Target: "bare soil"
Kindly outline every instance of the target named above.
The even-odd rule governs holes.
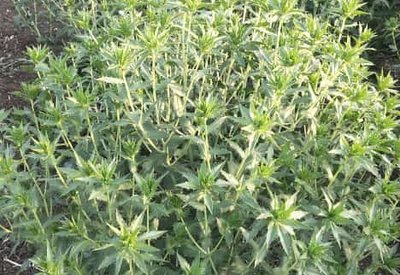
[[[34,75],[31,74],[20,69],[20,66],[23,62],[24,54],[27,46],[35,44],[36,40],[34,35],[29,30],[16,28],[14,22],[14,17],[16,13],[13,7],[12,0],[1,0],[0,3],[0,108],[10,108],[14,106],[19,106],[23,105],[23,101],[12,94],[16,91],[19,90],[21,83],[33,79]]]
[[[23,244],[16,246],[7,237],[0,239],[0,275],[12,275],[16,274],[27,275],[35,274],[35,271],[29,263],[28,259],[32,257],[33,255],[32,251],[28,249],[28,246]]]

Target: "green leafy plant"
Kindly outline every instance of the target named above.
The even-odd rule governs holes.
[[[44,46],[31,47],[27,52],[38,77],[33,83],[23,85],[20,93],[29,104],[24,110],[0,111],[0,184],[3,196],[0,201],[3,231],[15,240],[25,240],[37,250],[32,262],[42,274],[373,274],[379,271],[399,272],[397,242],[399,235],[399,162],[400,148],[398,120],[400,100],[391,75],[371,73],[367,67],[372,64],[362,57],[374,32],[357,21],[364,4],[355,0],[342,0],[314,10],[307,1],[276,0],[270,1],[122,1],[104,0],[99,1],[68,1],[69,7],[62,9],[75,36],[58,57]],[[374,75],[377,83],[369,82]]]

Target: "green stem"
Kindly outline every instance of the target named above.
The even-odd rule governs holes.
[[[227,87],[229,87],[232,85],[229,85],[230,81],[230,77],[232,76],[232,73],[235,62],[235,58],[232,57],[230,60],[227,73],[226,84]],[[224,93],[223,98],[223,99],[226,103],[227,99],[227,93]],[[236,95],[237,91],[236,90],[232,93],[232,97],[234,97]]]
[[[204,156],[208,169],[211,170],[211,156],[209,142],[208,132],[207,119],[204,123]]]
[[[36,221],[38,224],[42,233],[45,234],[45,230],[37,214],[36,209],[33,209],[32,212]]]
[[[77,155],[77,153],[70,140],[68,137],[68,136],[64,128],[64,127],[61,126],[61,131],[62,137],[64,140],[64,141],[75,154]]]
[[[119,123],[120,119],[120,112],[119,108],[117,108],[116,113],[116,119],[118,124],[117,128],[116,139],[115,149],[114,147],[115,152],[117,152],[117,156],[119,157],[121,152],[121,143],[122,145],[121,136],[121,127]]]
[[[275,50],[278,50],[280,45],[280,41],[282,29],[283,24],[281,19],[279,19],[278,28],[277,35],[277,39],[276,43]]]
[[[231,245],[230,251],[229,255],[228,264],[230,264],[233,258],[233,256],[235,245],[236,242],[239,237],[240,233],[240,231],[237,231],[235,235],[234,240]]]
[[[146,203],[146,227],[147,233],[150,232],[150,214],[149,203]],[[150,240],[147,240],[148,245],[150,245]]]
[[[54,163],[54,167],[59,178],[64,186],[65,187],[67,187],[68,186],[63,176],[56,163]]]
[[[397,57],[400,61],[400,52],[397,45],[395,34],[393,31],[391,34],[393,42],[394,47],[396,52]]]
[[[135,266],[133,265],[133,261],[131,260],[129,260],[129,272],[130,270],[129,274],[135,274]]]
[[[339,45],[340,43],[341,42],[344,31],[347,18],[345,18],[347,17],[343,18],[342,24],[340,30],[338,41]]]
[[[192,235],[189,230],[187,226],[185,221],[184,221],[182,217],[180,217],[180,219],[184,226],[185,230],[187,233],[190,239],[193,243],[199,250],[199,251],[205,255],[209,254],[198,244],[198,243]]]
[[[89,112],[86,112],[86,119],[88,124],[89,134],[91,138],[94,148],[95,153],[99,154],[99,153],[96,142],[93,129],[93,126],[90,119]]]
[[[157,98],[157,87],[156,66],[156,56],[153,52],[152,57],[152,84],[153,102],[154,102],[156,118],[157,124],[160,124],[160,116]]]
[[[97,28],[97,24],[96,9],[96,2],[93,0],[91,0],[91,8],[92,18],[93,16],[92,21],[92,23],[94,28]]]
[[[208,213],[207,212],[208,210],[205,204],[204,206],[204,230],[205,236],[208,236],[209,234],[208,217]]]
[[[245,152],[245,154],[240,164],[236,174],[236,178],[239,179],[241,176],[244,170],[247,159],[249,158],[257,143],[259,138],[259,136],[255,134],[250,143],[248,147]]]
[[[188,45],[190,45],[190,33],[192,17],[190,13],[187,15],[185,14],[183,19],[185,23],[183,29],[182,27],[183,32],[182,39],[181,44],[182,42],[182,46],[183,72],[183,86],[185,94],[184,105],[185,107],[187,103],[187,101],[190,97],[190,94],[191,90],[188,86],[188,78],[189,78],[188,74],[189,70],[188,57]]]
[[[135,110],[132,98],[130,91],[129,85],[126,78],[125,73],[126,72],[122,72],[122,76],[124,84],[126,90],[126,94],[128,99],[128,104],[132,113]]]
[[[109,191],[107,191],[107,196],[108,212],[109,220],[113,220],[113,211],[112,213],[113,206],[112,199],[110,197]]]
[[[37,12],[38,14],[37,7],[37,1],[35,0],[33,1],[34,13],[34,25],[33,27],[38,36],[38,38],[42,38],[40,30],[38,28],[38,16]]]
[[[218,275],[219,274],[211,257],[212,256],[207,257],[209,258],[209,261],[211,265],[213,271],[215,275]]]
[[[29,177],[31,178],[42,199],[44,204],[45,210],[47,217],[50,217],[51,214],[48,207],[47,202],[45,195],[41,189],[35,177],[33,176]],[[23,161],[25,167],[26,167],[28,174],[30,174],[31,176],[32,171],[21,149],[22,148],[19,148],[19,152]]]
[[[34,104],[33,100],[30,100],[30,104],[32,112],[34,122],[37,132],[40,133],[40,129],[38,119],[35,111]]]

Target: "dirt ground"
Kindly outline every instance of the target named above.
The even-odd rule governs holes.
[[[13,106],[20,106],[23,102],[12,94],[19,89],[21,82],[32,80],[33,75],[20,69],[20,66],[23,62],[24,54],[26,47],[35,43],[35,37],[29,30],[16,28],[14,23],[15,9],[14,11],[12,0],[0,0],[0,108],[9,108]]]
[[[14,244],[5,237],[0,240],[0,275],[12,275],[16,274],[27,275],[35,274],[34,270],[27,261],[32,256],[32,252],[26,246],[22,245],[14,247]]]

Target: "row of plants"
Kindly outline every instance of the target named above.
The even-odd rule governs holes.
[[[370,72],[371,63],[363,57],[375,32],[357,20],[365,7],[359,0],[337,0],[321,6],[315,1],[272,0],[268,1],[227,0],[219,1],[52,0],[51,6],[68,26],[71,40],[57,56],[46,46],[31,47],[26,52],[38,78],[34,81],[23,85],[20,93],[27,101],[27,108],[0,112],[0,171],[2,232],[17,241],[28,243],[37,251],[32,261],[39,274],[354,274],[398,273],[400,266],[398,240],[400,236],[399,217],[399,96],[392,76]]]
[[[31,28],[33,32],[37,35],[39,41],[49,43],[53,41],[59,41],[68,37],[72,34],[69,23],[73,17],[79,17],[76,13],[81,5],[87,1],[79,0],[13,0],[18,14],[16,21],[19,26]],[[397,60],[394,65],[395,69],[399,65],[397,61],[400,61],[400,3],[396,0],[370,0],[363,2],[361,9],[365,16],[358,19],[365,24],[370,25],[377,35],[371,43],[377,51],[387,57],[395,56]],[[332,8],[337,7],[338,1],[312,0],[302,0],[298,1],[300,6],[314,15],[323,16],[328,16]],[[369,53],[370,58],[376,59],[382,57],[373,52]],[[126,3],[139,3],[140,1],[135,1]],[[108,5],[108,0],[102,3]],[[46,26],[43,25],[46,21]],[[96,3],[96,1],[91,2]]]

